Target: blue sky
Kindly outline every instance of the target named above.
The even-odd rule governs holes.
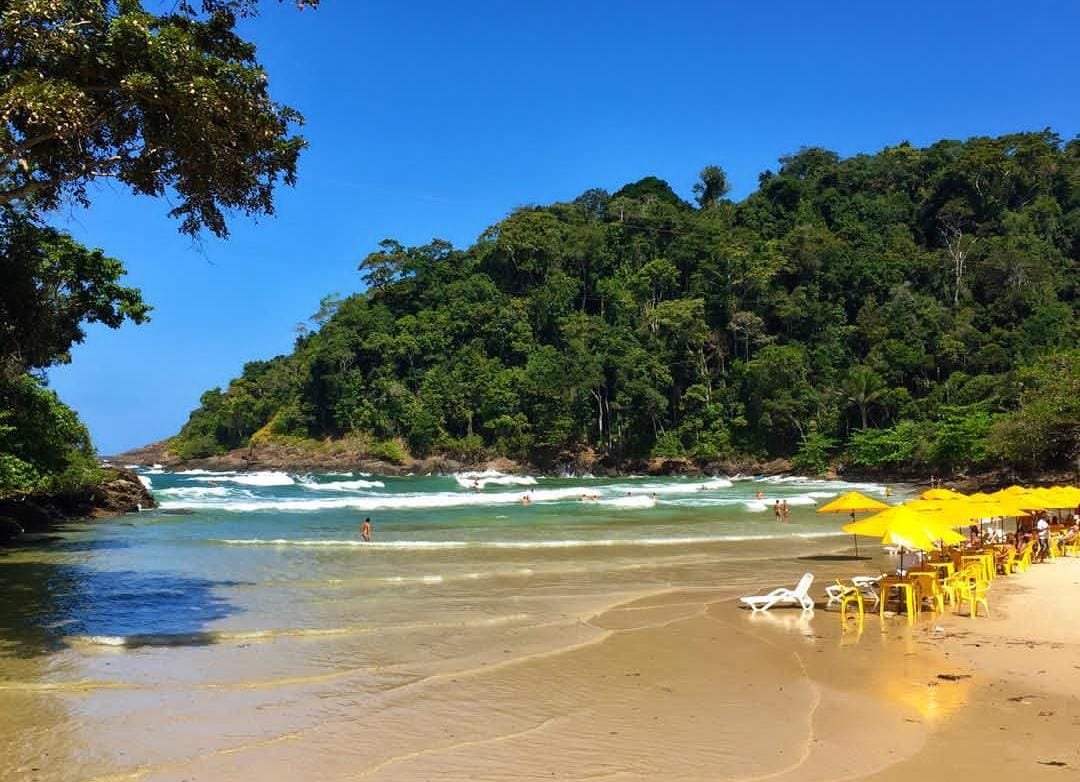
[[[316,311],[322,295],[360,289],[356,264],[385,236],[418,244],[437,236],[465,246],[517,205],[571,199],[590,186],[612,189],[652,173],[687,197],[701,167],[718,163],[728,172],[736,199],[754,190],[758,174],[801,146],[822,145],[848,155],[908,140],[913,143],[1052,127],[1067,138],[1080,132],[1080,4],[1073,2],[734,2],[411,2],[325,0],[316,13],[267,2],[262,16],[243,24],[269,71],[274,97],[303,111],[310,147],[302,158],[298,187],[280,190],[275,218],[233,220],[230,240],[191,243],[166,216],[168,204],[102,185],[90,210],[64,210],[55,220],[81,240],[125,261],[133,283],[155,307],[152,323],[113,331],[93,327],[70,365],[49,371],[51,385],[79,412],[106,455],[171,435],[181,426],[205,389],[227,383],[246,361],[290,351],[296,325]]]

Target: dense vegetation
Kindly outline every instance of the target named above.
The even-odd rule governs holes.
[[[843,160],[824,148],[803,149],[761,176],[759,190],[737,204],[725,198],[728,183],[720,167],[706,167],[690,204],[653,176],[611,192],[590,189],[572,202],[517,209],[464,250],[439,240],[414,248],[387,239],[359,265],[367,290],[340,300],[328,298],[291,355],[248,364],[226,390],[209,390],[171,446],[183,457],[203,456],[273,438],[354,438],[381,453],[505,455],[541,462],[590,448],[614,464],[645,456],[684,456],[706,461],[742,456],[784,456],[813,471],[841,461],[860,467],[947,470],[1003,464],[1032,469],[1065,464],[1080,455],[1080,359],[1076,302],[1080,271],[1080,140],[1065,142],[1050,131],[937,143],[922,150],[906,144]]]
[[[112,327],[146,320],[148,309],[137,290],[121,284],[124,266],[99,250],[90,250],[47,224],[55,208],[66,203],[88,204],[92,183],[106,177],[142,195],[168,196],[181,231],[194,235],[203,230],[226,236],[225,213],[270,214],[277,184],[292,183],[303,139],[292,133],[300,114],[271,100],[266,75],[256,59],[254,47],[233,32],[238,18],[255,13],[257,0],[184,0],[157,14],[136,0],[0,0],[0,439],[0,497],[31,492],[58,493],[101,480],[87,431],[69,408],[44,386],[44,370],[70,360],[71,346],[83,340],[85,323],[99,322]],[[299,7],[318,5],[316,0],[296,0]]]

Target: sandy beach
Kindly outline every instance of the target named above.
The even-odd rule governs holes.
[[[704,780],[967,779],[1046,778],[1080,766],[1080,752],[1074,740],[1080,713],[1080,611],[1066,596],[1080,584],[1080,560],[1062,559],[993,583],[990,618],[927,614],[912,627],[901,617],[868,616],[861,633],[850,620],[845,629],[835,611],[818,610],[811,618],[783,608],[756,615],[738,608],[731,592],[711,589],[674,589],[635,599],[587,618],[566,647],[499,660],[499,648],[479,656],[474,667],[431,676],[355,706],[354,717],[322,722],[318,728],[241,741],[230,713],[197,731],[212,746],[217,729],[234,732],[220,747],[205,752],[174,746],[174,760],[94,780],[408,780],[633,779]],[[829,571],[848,572],[856,563],[811,563],[819,594]]]
[[[1080,715],[1080,609],[1069,599],[1080,583],[1080,559],[1062,558],[992,582],[989,617],[924,612],[917,623],[869,612],[861,626],[823,605],[825,589],[835,578],[880,574],[898,563],[868,539],[859,560],[831,515],[814,513],[813,500],[847,487],[817,482],[719,482],[706,488],[674,480],[648,488],[666,498],[658,507],[630,511],[618,504],[634,486],[589,484],[613,502],[587,505],[560,498],[578,486],[547,485],[536,496],[552,498],[528,508],[481,496],[489,505],[440,512],[438,526],[413,511],[377,517],[378,546],[359,544],[341,508],[303,512],[210,510],[189,518],[157,514],[70,529],[59,541],[7,551],[0,561],[0,589],[13,596],[0,610],[0,780],[26,782],[225,782],[313,780],[793,780],[1047,777],[1080,767],[1074,736]],[[292,485],[261,490],[192,487],[192,475],[153,476],[179,491],[242,504],[308,502],[311,487]],[[739,607],[737,597],[795,584],[805,571],[815,575],[816,612],[779,608],[758,615]],[[411,481],[373,496],[378,502],[460,499],[434,483],[425,495]],[[760,487],[799,503],[789,525],[755,509]]]

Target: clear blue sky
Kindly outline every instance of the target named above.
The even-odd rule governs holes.
[[[51,384],[88,424],[102,453],[111,453],[170,435],[181,426],[205,389],[227,383],[247,361],[290,351],[295,325],[316,311],[322,295],[360,289],[356,264],[383,237],[419,244],[437,236],[465,246],[517,205],[571,199],[590,186],[612,189],[651,173],[667,180],[685,197],[704,164],[722,165],[740,199],[755,188],[758,174],[801,146],[824,145],[846,156],[907,140],[920,145],[938,140],[1052,127],[1067,138],[1080,131],[1080,3],[952,1],[612,2],[549,0],[540,3],[326,0],[316,13],[266,1],[262,16],[244,24],[270,74],[274,97],[303,111],[310,147],[302,158],[298,187],[279,191],[277,217],[254,222],[236,217],[229,242],[207,239],[196,248],[165,215],[169,205],[102,186],[90,210],[63,211],[56,220],[83,241],[126,261],[130,280],[155,307],[151,324],[114,331],[93,328],[72,365],[50,371]]]

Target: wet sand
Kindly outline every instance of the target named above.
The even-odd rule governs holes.
[[[536,628],[526,619],[488,633],[488,647],[452,657],[453,665],[423,666],[423,647],[411,664],[296,675],[303,652],[325,654],[308,639],[275,639],[255,658],[245,644],[188,649],[179,670],[145,670],[117,685],[106,678],[112,662],[122,666],[125,657],[102,655],[96,678],[58,684],[40,671],[43,690],[30,685],[33,672],[0,693],[5,733],[20,729],[19,742],[6,743],[5,779],[175,782],[181,780],[525,780],[764,780],[1040,778],[1080,768],[1080,747],[1075,740],[1080,719],[1080,610],[1071,596],[1080,584],[1080,560],[1063,559],[993,583],[990,618],[927,614],[913,627],[901,617],[868,616],[861,629],[821,608],[810,617],[786,608],[756,615],[737,607],[736,595],[748,591],[746,580],[722,587],[680,587],[616,596],[617,606],[562,600],[564,620]],[[763,571],[761,587],[796,581],[804,566],[818,576],[812,593],[820,596],[832,576],[873,571],[875,562],[785,561]],[[230,654],[246,678],[216,683],[198,675],[200,654],[222,672]],[[456,643],[444,628],[417,642],[433,647]]]

